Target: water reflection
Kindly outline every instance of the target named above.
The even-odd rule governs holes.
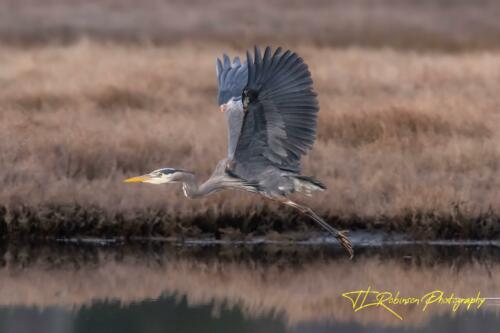
[[[500,297],[500,249],[496,247],[404,246],[381,249],[374,247],[362,249],[351,263],[336,247],[314,246],[226,246],[182,247],[155,243],[133,246],[95,246],[69,245],[20,247],[4,244],[0,272],[0,332],[7,332],[165,332],[364,332],[398,332],[403,328],[409,332],[467,332],[472,331],[493,332],[500,322],[500,306],[484,306],[481,311],[452,313],[447,306],[434,306],[424,312],[418,307],[400,308],[405,320],[401,321],[378,308],[372,308],[356,313],[341,293],[371,286],[380,290],[399,290],[402,295],[420,296],[426,292],[437,289],[465,296],[473,296],[479,291],[486,297]]]
[[[86,306],[75,311],[52,308],[42,310],[22,308],[4,309],[0,310],[0,331],[17,333],[32,332],[62,333],[75,332],[119,332],[123,333],[142,332],[148,333],[165,332],[268,332],[281,332],[285,330],[282,322],[276,318],[266,317],[255,319],[248,319],[237,309],[222,309],[214,319],[212,304],[196,306],[189,306],[185,300],[179,302],[170,297],[165,297],[158,300],[148,300],[123,306],[118,301],[104,302],[98,302],[90,306]]]

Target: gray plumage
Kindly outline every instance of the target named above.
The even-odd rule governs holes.
[[[221,105],[228,103],[229,105],[224,115],[226,119],[228,132],[228,151],[227,153],[228,159],[232,160],[240,134],[244,115],[241,100],[243,88],[246,86],[248,79],[248,71],[247,62],[241,63],[239,57],[235,57],[232,63],[228,56],[224,53],[222,62],[218,57],[216,64],[218,87],[218,103]]]
[[[244,113],[242,104],[240,100],[230,106],[224,113],[225,118],[227,123],[228,143],[227,148],[227,159],[233,161],[237,145],[239,140],[244,118]]]
[[[221,105],[227,103],[232,98],[241,98],[242,92],[247,82],[248,70],[246,62],[241,63],[239,57],[235,57],[232,63],[228,56],[224,53],[222,61],[217,57],[216,66],[218,85],[218,104]]]
[[[272,169],[276,172],[300,173],[300,158],[311,148],[316,136],[316,121],[319,108],[317,99],[312,87],[313,82],[307,66],[298,55],[290,51],[282,53],[279,47],[271,56],[271,50],[268,46],[262,58],[259,48],[255,47],[255,59],[247,51],[248,73],[248,82],[243,91],[243,97],[244,119],[234,156],[236,173],[245,178],[257,178],[262,171]]]

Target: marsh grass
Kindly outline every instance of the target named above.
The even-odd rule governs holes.
[[[2,227],[5,232],[48,235],[171,235],[176,232],[221,234],[227,228],[265,235],[269,230],[294,231],[317,230],[293,212],[251,194],[239,193],[220,193],[198,201],[185,200],[178,186],[158,186],[121,184],[124,178],[164,167],[176,167],[195,171],[201,179],[208,177],[219,159],[224,157],[226,146],[225,122],[217,111],[214,59],[222,51],[240,54],[244,51],[215,44],[181,44],[166,47],[104,43],[84,40],[71,46],[49,46],[29,49],[2,45],[0,55],[0,198]],[[303,160],[304,174],[316,176],[327,184],[328,191],[303,200],[331,222],[346,228],[370,227],[413,232],[424,237],[497,237],[500,231],[500,135],[497,128],[500,121],[500,54],[496,52],[475,52],[460,54],[419,53],[358,48],[340,49],[303,46],[296,48],[310,66],[321,105],[317,141],[312,152]]]

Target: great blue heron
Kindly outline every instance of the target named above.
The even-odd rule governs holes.
[[[217,59],[218,99],[220,110],[224,113],[228,127],[228,148],[227,157],[220,161],[209,179],[199,186],[194,173],[172,168],[162,168],[142,176],[130,178],[124,182],[141,182],[154,184],[173,183],[181,183],[185,196],[189,198],[197,198],[225,189],[237,189],[261,194],[266,197],[292,207],[309,217],[337,238],[341,245],[353,256],[352,244],[344,233],[333,228],[308,207],[291,200],[290,195],[295,192],[302,192],[308,195],[317,190],[323,191],[327,188],[319,181],[311,177],[300,175],[300,159],[313,145],[316,134],[317,115],[319,107],[308,67],[297,54],[289,50],[284,52],[278,47],[273,54],[270,47],[266,48],[262,57],[259,48],[255,47],[254,57],[247,51],[247,60],[243,62],[237,57],[232,61],[224,53],[223,60]]]

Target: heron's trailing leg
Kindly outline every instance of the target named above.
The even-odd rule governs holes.
[[[302,213],[309,217],[333,235],[334,235],[344,249],[348,252],[351,259],[353,258],[354,254],[353,248],[351,242],[344,232],[338,230],[332,227],[319,216],[310,208],[306,206],[297,203],[287,198],[282,198],[277,200],[281,202],[298,210]]]

